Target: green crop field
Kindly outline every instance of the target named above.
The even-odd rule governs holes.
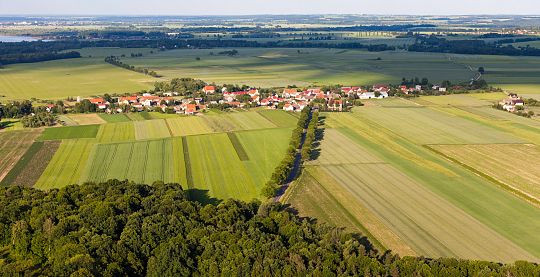
[[[104,120],[109,123],[111,123],[126,122],[131,121],[131,119],[124,114],[100,114],[99,116]]]
[[[239,158],[227,134],[218,134],[194,136],[187,137],[189,154],[194,187],[203,190],[208,190],[211,196],[221,199],[226,199],[231,197],[239,199],[248,200],[259,197],[260,192],[256,190],[256,187],[248,172],[246,167]]]
[[[97,146],[80,181],[93,181],[97,182],[112,179],[117,179],[121,180],[128,179],[137,182],[150,184],[156,181],[173,182],[186,185],[185,168],[183,158],[182,140],[178,138],[173,139],[166,139],[137,142],[132,142],[109,144],[102,144]]]
[[[90,153],[95,145],[94,140],[86,139],[72,139],[63,141],[45,170],[35,185],[36,188],[43,189],[47,189],[58,188],[73,184],[78,184],[81,176],[87,164]]]
[[[60,127],[46,128],[43,132],[39,139],[40,140],[56,140],[67,139],[90,138],[95,138],[101,125],[85,125],[83,126],[76,126]]]
[[[99,142],[105,142],[103,143],[112,142],[117,142],[135,140],[135,130],[133,122],[119,122],[117,123],[110,123],[101,125],[101,126],[97,134],[97,138]]]
[[[205,122],[204,117],[196,117],[190,116],[192,117],[183,117],[166,119],[167,124],[172,131],[172,136],[182,136],[204,134],[214,132],[208,126]]]
[[[291,115],[290,113],[284,112],[281,110],[271,110],[265,109],[267,110],[262,110],[258,111],[260,115],[261,115],[278,127],[295,127],[297,123],[297,118]]]
[[[107,64],[100,58],[81,58],[75,59],[52,61],[28,64],[20,64],[7,66],[0,70],[0,95],[4,95],[9,99],[29,99],[33,98],[48,99],[59,99],[68,97],[100,95],[106,93],[116,93],[134,92],[150,88],[156,79],[134,72],[123,69]]]
[[[1,132],[0,133],[0,182],[4,178],[32,144],[37,137],[41,134],[41,130],[27,130],[23,131]]]
[[[170,137],[171,134],[167,125],[166,121],[161,119],[155,120],[134,121],[135,136],[137,140],[153,139]]]

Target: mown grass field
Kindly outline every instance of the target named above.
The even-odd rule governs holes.
[[[27,130],[23,131],[0,132],[0,182],[4,178],[32,144],[41,133],[41,130]]]
[[[71,114],[66,116],[68,117],[78,125],[89,125],[102,124],[107,122],[101,118],[98,114],[92,113],[94,114]]]
[[[138,140],[153,139],[170,137],[171,134],[167,125],[165,121],[160,119],[155,120],[151,120],[137,121],[133,122],[135,130],[135,138]]]
[[[70,97],[100,95],[107,93],[117,93],[134,92],[151,88],[156,79],[141,74],[116,67],[104,62],[102,58],[81,58],[26,64],[21,64],[6,66],[0,70],[0,95],[4,95],[8,99],[29,99],[33,98],[46,99],[59,99]]]
[[[362,229],[387,248],[393,249],[398,253],[413,253],[435,257],[446,256],[503,261],[512,261],[517,259],[540,260],[540,239],[531,231],[540,228],[540,210],[535,206],[478,174],[426,148],[424,144],[445,144],[449,147],[474,149],[473,143],[494,147],[491,152],[504,145],[530,143],[531,133],[537,121],[526,119],[533,123],[522,122],[517,116],[505,113],[498,119],[497,110],[484,106],[461,106],[465,99],[448,98],[452,105],[444,104],[444,97],[427,107],[392,101],[388,104],[374,104],[359,108],[348,114],[326,113],[326,128],[320,156],[308,164],[307,171],[313,179],[306,184],[302,180],[297,190],[287,200],[308,216],[320,216],[332,224],[343,220],[345,227]],[[319,207],[313,197],[313,190],[321,193],[321,186],[328,193]],[[456,151],[479,164],[486,162],[486,168],[492,162]],[[516,159],[522,158],[534,165],[536,160],[517,154]],[[335,198],[342,205],[328,204],[328,198]],[[351,218],[358,218],[357,224],[351,227]],[[490,150],[484,150],[486,157]]]

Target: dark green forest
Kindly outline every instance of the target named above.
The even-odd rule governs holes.
[[[191,194],[204,195],[203,191],[184,191],[179,184],[155,183],[151,186],[111,180],[100,184],[89,183],[51,190],[47,192],[25,187],[5,187],[0,189],[0,275],[5,276],[196,276],[282,276],[358,276],[540,276],[540,266],[525,261],[509,265],[487,262],[450,259],[431,259],[419,257],[399,257],[387,252],[379,253],[373,249],[365,237],[317,224],[311,219],[300,218],[280,204],[262,204],[256,201],[248,203],[232,200],[206,205],[188,199]]]

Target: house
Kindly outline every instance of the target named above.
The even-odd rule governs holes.
[[[383,84],[377,84],[373,85],[373,90],[378,92],[385,91],[389,91],[389,85]]]
[[[515,94],[510,94],[509,97],[503,100],[499,103],[505,111],[506,110],[512,112],[516,111],[517,108],[518,110],[518,107],[524,107],[524,101],[519,97]]]
[[[254,96],[258,96],[259,94],[259,93],[258,89],[252,89],[248,91],[248,94],[253,98]]]
[[[447,88],[443,87],[439,87],[439,92],[446,92],[447,90]]]
[[[88,100],[93,104],[100,105],[100,104],[104,104],[107,102],[102,98],[92,98]]]
[[[118,103],[121,104],[129,105],[134,103],[138,102],[138,97],[136,96],[130,96],[126,97],[121,97],[118,99]]]
[[[206,86],[203,88],[203,92],[207,95],[210,94],[214,94],[216,90],[215,86]]]
[[[298,89],[294,89],[294,88],[292,89],[284,89],[283,94],[282,92],[282,97],[285,98],[294,98],[298,96],[301,93],[296,90]]]
[[[375,93],[373,92],[364,92],[359,95],[360,100],[361,98],[362,100],[375,98]]]
[[[284,105],[283,110],[291,112],[294,111],[294,106],[291,104],[288,103]]]

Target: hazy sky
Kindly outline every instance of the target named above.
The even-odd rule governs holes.
[[[79,14],[88,15],[93,14],[120,15],[216,15],[259,14],[319,14],[323,13],[370,14],[434,14],[438,15],[455,14],[540,14],[540,0],[408,0],[254,0],[117,0],[0,0],[0,14]]]

